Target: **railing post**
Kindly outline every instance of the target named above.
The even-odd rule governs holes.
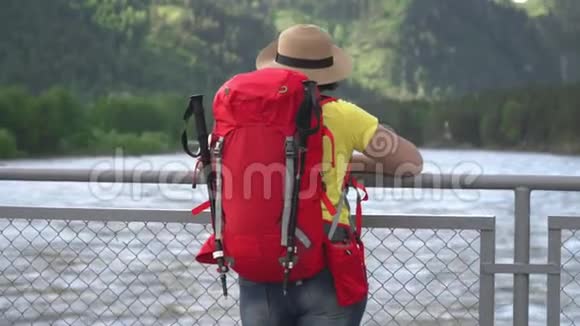
[[[547,326],[555,326],[560,325],[560,298],[561,278],[560,273],[556,273],[552,274],[548,274],[547,279]],[[550,225],[549,229],[548,240],[548,263],[557,266],[561,269],[561,257],[562,233],[560,228],[552,228]]]
[[[529,264],[530,258],[530,189],[526,188],[515,188],[515,216],[514,220],[515,224],[514,231],[514,264]],[[514,299],[513,312],[513,322],[514,326],[528,326],[529,312],[529,274],[525,273],[516,273],[514,276],[514,284],[513,295]]]
[[[479,314],[479,326],[493,326],[495,319],[495,277],[494,273],[485,272],[483,266],[486,264],[495,264],[495,229],[491,230],[486,229],[481,231],[480,248],[480,271]]]

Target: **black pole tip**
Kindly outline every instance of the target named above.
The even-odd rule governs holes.
[[[195,101],[201,101],[199,102],[203,101],[203,96],[205,95],[201,94],[195,94],[190,96],[190,100]]]

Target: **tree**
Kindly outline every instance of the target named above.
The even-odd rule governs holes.
[[[547,0],[548,6],[550,10],[560,23],[564,32],[572,38],[575,34],[576,38],[580,32],[580,2],[576,0]]]
[[[503,104],[501,115],[500,130],[503,137],[502,137],[506,145],[512,146],[517,145],[522,142],[525,134],[526,115],[526,108],[521,103],[514,99],[512,99]]]
[[[14,135],[5,129],[0,129],[0,159],[12,158],[18,156],[19,153]]]

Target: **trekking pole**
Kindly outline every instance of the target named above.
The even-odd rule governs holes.
[[[292,193],[292,197],[288,231],[288,238],[286,256],[284,260],[284,269],[283,292],[285,296],[287,293],[287,289],[290,273],[297,261],[297,248],[295,244],[295,234],[297,226],[297,219],[300,187],[304,168],[308,137],[316,132],[320,126],[320,112],[315,94],[316,88],[316,82],[312,81],[304,81],[305,91],[305,99],[301,106],[297,115],[297,125],[298,135],[297,139],[298,159],[294,185]],[[317,125],[311,128],[312,114],[314,113],[317,119]]]
[[[215,189],[215,174],[211,170],[211,155],[208,143],[208,138],[209,134],[207,128],[203,104],[203,95],[195,95],[190,97],[190,101],[186,113],[186,117],[193,115],[195,119],[197,136],[199,144],[199,149],[196,155],[202,167],[201,169],[203,178],[205,178],[208,189],[208,195],[210,203],[210,208],[212,225],[215,225],[215,199],[214,195]],[[225,262],[223,247],[221,240],[216,239],[215,242],[216,249],[214,255],[217,261],[219,270],[223,293],[226,298],[228,296],[226,278],[226,274],[229,269]]]

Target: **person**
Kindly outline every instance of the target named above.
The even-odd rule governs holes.
[[[335,164],[324,164],[323,177],[328,197],[334,205],[338,203],[342,190],[342,183],[349,165],[353,171],[375,172],[394,175],[415,175],[421,172],[423,163],[421,154],[413,143],[399,135],[391,128],[380,123],[378,119],[355,104],[342,99],[325,102],[322,108],[323,120],[326,127],[332,132],[334,140],[333,153],[327,140],[323,143],[323,157],[327,162],[334,153]],[[241,322],[244,326],[304,326],[308,325],[327,326],[350,326],[359,325],[362,321],[367,302],[366,298],[348,306],[339,305],[337,301],[331,273],[326,268],[312,278],[298,283],[290,289],[286,297],[280,292],[280,284],[272,283],[257,283],[239,277]],[[299,24],[290,27],[281,32],[278,38],[261,51],[256,58],[256,70],[275,67],[300,71],[316,82],[322,94],[334,90],[352,73],[352,58],[342,49],[335,45],[330,35],[317,25],[309,24]],[[344,205],[340,214],[340,224],[348,225],[350,212]],[[327,209],[323,207],[323,216],[327,221],[333,218]]]

